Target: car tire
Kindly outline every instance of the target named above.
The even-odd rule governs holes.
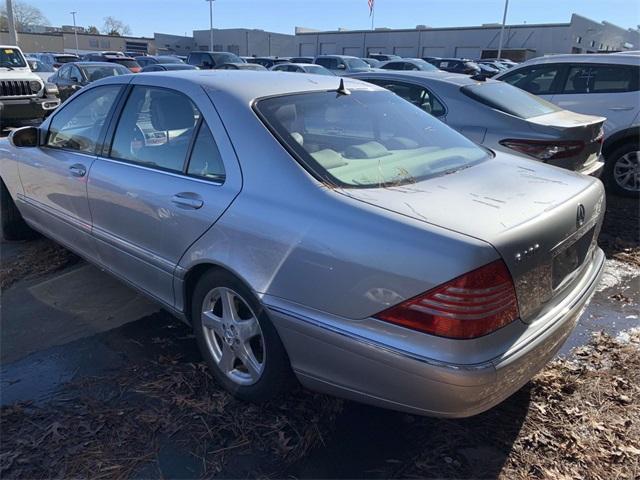
[[[610,191],[621,196],[632,197],[636,198],[640,197],[640,142],[636,140],[624,144],[607,156],[604,173],[604,179]],[[620,180],[625,171],[631,175],[635,175],[635,189],[632,185],[634,180],[630,180],[632,184],[627,183],[626,185],[621,184]]]
[[[279,336],[266,311],[252,291],[233,275],[224,270],[214,269],[204,274],[195,287],[192,297],[192,307],[191,316],[194,333],[201,353],[218,383],[237,398],[248,401],[261,402],[274,398],[292,385],[293,377],[288,357]]]
[[[0,180],[0,239],[12,241],[29,239],[37,236],[36,232],[27,225],[15,204],[3,180]]]

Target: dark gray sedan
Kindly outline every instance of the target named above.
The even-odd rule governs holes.
[[[506,83],[492,80],[478,81],[465,75],[442,72],[382,72],[357,73],[350,76],[387,88],[456,129],[475,142],[493,149],[528,156],[540,161],[583,173],[599,176],[603,166],[601,154],[604,118],[570,112]]]

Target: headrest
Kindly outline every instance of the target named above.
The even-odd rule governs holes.
[[[290,126],[297,120],[296,108],[294,104],[287,104],[289,105],[284,105],[278,108],[275,114],[278,121],[285,126]]]
[[[153,126],[156,130],[163,131],[186,129],[192,128],[195,123],[195,114],[194,109],[191,104],[187,99],[175,94],[169,94],[153,92],[150,104],[151,121]]]

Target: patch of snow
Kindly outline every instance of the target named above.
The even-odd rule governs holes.
[[[605,262],[604,271],[603,273],[596,291],[600,292],[608,288],[611,288],[615,286],[629,278],[640,276],[640,268],[618,260],[612,259],[607,259]]]

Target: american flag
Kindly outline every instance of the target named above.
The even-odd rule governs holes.
[[[375,7],[375,0],[368,0],[368,3],[370,11],[370,17],[373,13],[373,11]]]

